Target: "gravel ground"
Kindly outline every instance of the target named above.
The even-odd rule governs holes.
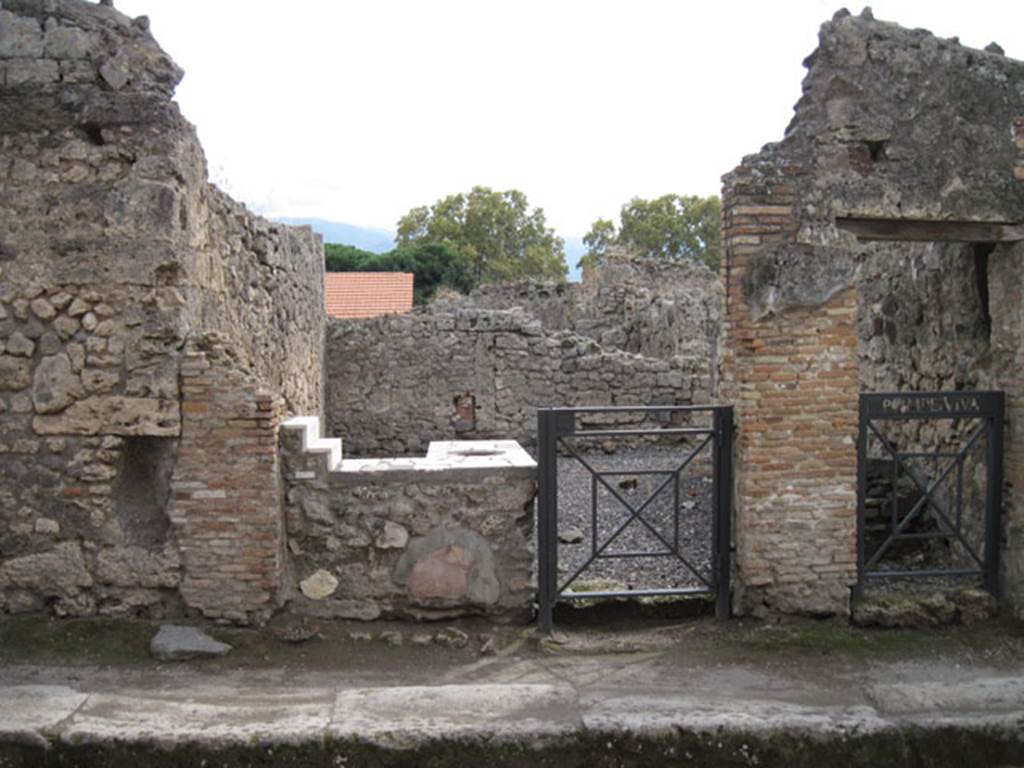
[[[695,461],[679,474],[678,469],[690,451],[686,448],[645,447],[619,450],[609,455],[595,449],[578,455],[596,471],[604,474],[605,487],[578,459],[568,456],[559,457],[558,474],[559,586],[563,585],[592,555],[595,548],[591,501],[596,490],[597,506],[596,546],[598,550],[631,515],[624,502],[637,509],[654,493],[654,498],[640,514],[644,521],[632,520],[602,552],[602,556],[628,552],[667,552],[677,538],[672,514],[677,505],[673,474],[678,477],[678,551],[702,577],[710,581],[712,520],[712,481],[709,446],[699,454],[705,461]],[[573,584],[579,592],[591,588],[612,589],[607,583],[596,585],[592,582],[617,582],[629,589],[659,589],[703,586],[699,578],[675,556],[645,557],[600,557],[586,567]],[[662,474],[644,475],[637,472],[653,470]]]

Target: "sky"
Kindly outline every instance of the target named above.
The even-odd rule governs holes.
[[[213,181],[254,210],[268,216],[314,217],[390,230],[407,210],[478,185],[521,189],[561,236],[581,236],[597,218],[617,219],[619,208],[634,196],[652,198],[668,193],[710,195],[720,192],[720,177],[764,144],[781,139],[800,93],[804,59],[816,46],[818,27],[842,5],[824,0],[718,0],[287,0],[115,0],[115,7],[131,16],[148,15],[155,38],[187,72],[175,95],[185,116],[198,127]],[[1024,3],[1013,0],[888,0],[872,3],[874,17],[932,31],[980,48],[995,40],[1013,57],[1024,59]]]

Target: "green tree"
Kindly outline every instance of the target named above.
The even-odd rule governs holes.
[[[397,248],[389,252],[378,254],[362,250],[349,245],[325,244],[325,266],[328,271],[389,272],[411,272],[414,276],[414,303],[419,305],[428,303],[440,287],[444,286],[466,294],[473,286],[473,280],[468,264],[452,249],[443,243],[421,243],[413,246]]]
[[[721,258],[721,208],[718,196],[702,197],[669,194],[652,200],[634,198],[620,209],[620,225],[617,231],[612,222],[602,219],[596,221],[584,239],[588,249],[580,263],[597,263],[603,258],[609,244],[621,245],[642,256],[669,259],[697,258],[716,270]]]
[[[397,241],[400,248],[426,242],[442,243],[452,247],[470,267],[474,284],[508,281],[530,277],[557,279],[565,277],[564,243],[547,225],[542,209],[529,207],[526,196],[518,190],[499,192],[478,185],[467,194],[450,195],[432,205],[414,208],[398,221]]]
[[[325,270],[335,272],[364,271],[379,271],[372,269],[362,269],[361,265],[377,258],[379,254],[363,250],[350,245],[328,243],[324,245],[325,253]]]

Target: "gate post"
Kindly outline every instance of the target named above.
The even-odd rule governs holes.
[[[1002,483],[1003,437],[1005,406],[1005,394],[998,391],[995,403],[995,413],[991,416],[987,438],[987,478],[985,516],[985,565],[984,586],[994,597],[998,597],[999,581],[999,567],[1000,517],[1002,502]]]
[[[557,590],[557,433],[557,414],[549,409],[538,409],[538,477],[537,522],[538,590],[538,607],[540,632],[550,635],[553,623],[553,607]]]
[[[714,570],[716,589],[716,619],[725,621],[731,616],[731,535],[733,480],[733,409],[731,405],[714,409],[715,450],[713,456],[713,476],[715,485],[714,546]]]

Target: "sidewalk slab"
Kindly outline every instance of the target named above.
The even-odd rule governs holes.
[[[516,739],[541,740],[574,734],[582,725],[577,693],[568,686],[537,684],[484,684],[480,685],[450,685],[352,689],[339,692],[329,732],[333,739],[362,741],[388,747],[411,747],[435,739],[475,739],[485,737],[489,740],[506,743]]]
[[[131,742],[166,748],[182,743],[193,742],[214,748],[233,745],[265,742],[280,743],[298,743],[321,740],[330,720],[334,702],[334,691],[330,689],[313,691],[278,688],[208,688],[159,691],[127,690],[111,693],[93,693],[67,723],[60,733],[62,741],[73,743]]]
[[[0,688],[0,742],[21,743],[44,747],[48,744],[44,734],[54,732],[88,699],[87,695],[65,686],[27,685]]]

